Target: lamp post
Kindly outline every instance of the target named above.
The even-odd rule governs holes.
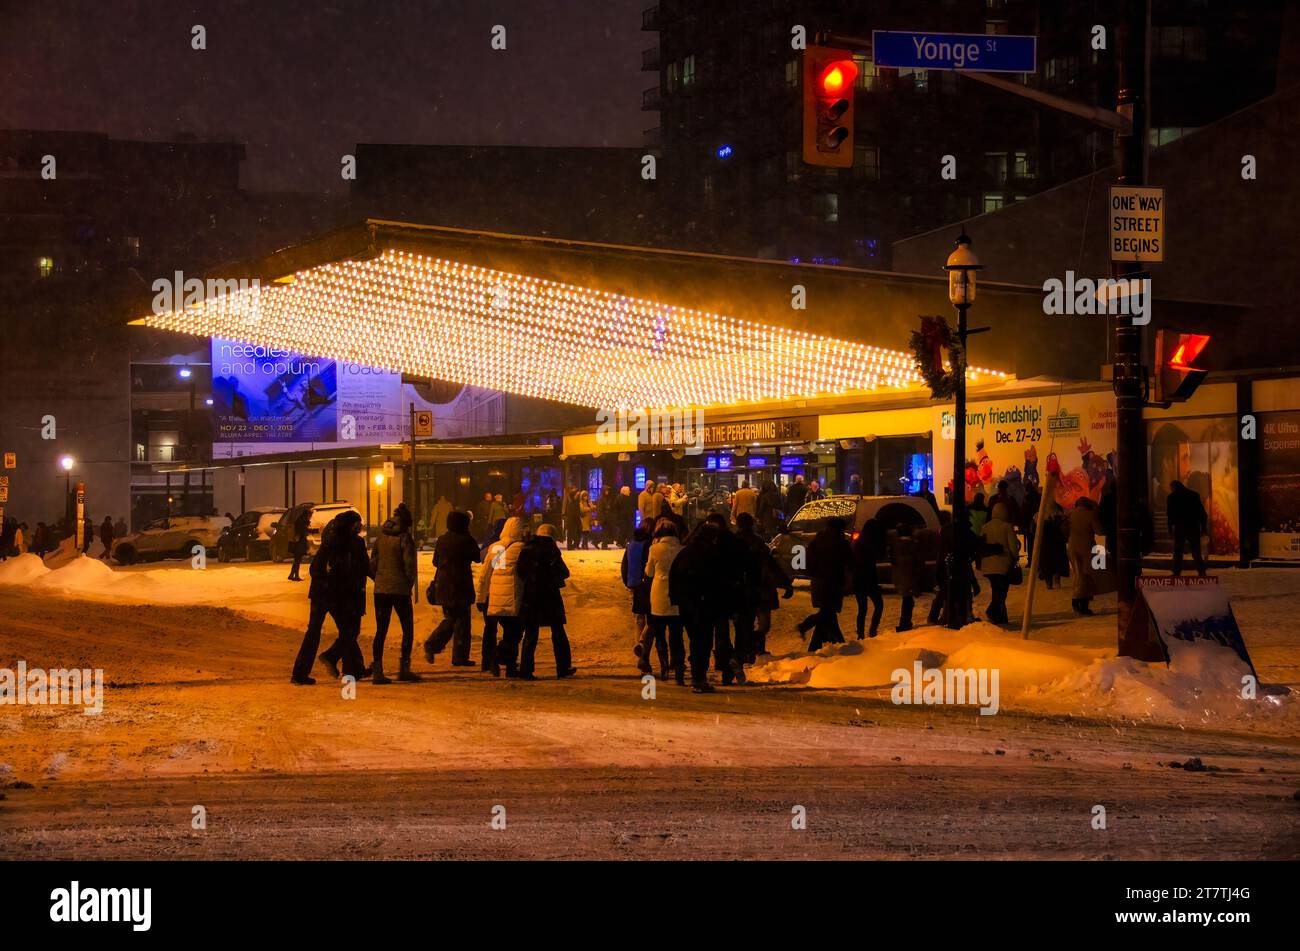
[[[73,511],[72,492],[70,478],[71,471],[75,465],[75,461],[71,455],[64,455],[59,460],[59,465],[65,472],[65,516],[68,525],[72,525]]]
[[[976,295],[976,272],[982,267],[977,256],[971,250],[971,240],[963,229],[945,266],[949,276],[949,299],[958,312],[958,334],[962,357],[962,366],[953,368],[958,374],[955,393],[952,510],[953,524],[952,559],[947,588],[947,622],[950,629],[958,629],[969,622],[971,614],[969,566],[970,556],[967,550],[968,518],[964,493],[966,394],[966,376],[967,312],[974,302]]]

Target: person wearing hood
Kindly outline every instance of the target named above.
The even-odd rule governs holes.
[[[501,667],[505,667],[507,677],[514,678],[518,676],[517,655],[522,638],[522,620],[520,616],[523,595],[517,572],[517,565],[526,536],[526,526],[520,517],[506,520],[498,540],[488,549],[481,574],[478,598],[486,618],[499,624],[502,637],[493,654],[493,675],[497,676]]]
[[[652,541],[652,526],[643,524],[634,529],[631,540],[625,547],[620,566],[620,573],[624,585],[631,593],[631,608],[634,619],[634,651],[640,660],[639,665],[644,664],[648,669],[648,657],[642,657],[641,651],[651,611],[650,595],[651,591],[651,581],[645,572]]]
[[[668,520],[660,520],[654,531],[654,539],[649,548],[644,570],[649,586],[647,601],[648,624],[642,633],[637,651],[639,671],[651,674],[650,653],[653,645],[658,654],[661,679],[667,680],[670,668],[678,685],[685,685],[685,648],[683,636],[683,623],[678,606],[673,603],[670,596],[670,575],[673,563],[682,549],[677,526]],[[636,531],[649,535],[643,525]]]
[[[339,634],[332,646],[319,655],[319,659],[337,679],[341,660],[344,674],[360,678],[368,674],[358,643],[361,619],[365,611],[365,595],[369,564],[364,540],[360,539],[361,515],[350,509],[340,514],[325,527],[319,547],[309,567],[310,584],[308,594],[311,609],[306,633],[294,664],[292,682],[300,685],[315,684],[310,672],[321,637],[324,620],[327,615],[333,619]]]
[[[1014,526],[1009,519],[1007,506],[999,501],[993,507],[989,518],[981,529],[982,547],[980,570],[988,579],[991,590],[991,599],[986,614],[989,621],[999,624],[1008,624],[1006,601],[1010,584],[1010,573],[1019,560],[1020,547]]]
[[[446,515],[447,530],[436,539],[433,558],[435,599],[444,617],[424,644],[425,659],[431,664],[448,643],[452,642],[452,666],[473,666],[470,656],[471,644],[471,610],[475,602],[475,591],[472,565],[480,562],[482,557],[479,547],[470,534],[470,519],[466,512],[454,510]],[[485,671],[491,669],[491,655],[485,638],[481,668]]]
[[[571,647],[565,630],[566,616],[561,590],[570,574],[555,539],[554,526],[542,524],[536,533],[527,537],[518,556],[517,577],[522,589],[520,612],[523,630],[523,642],[518,679],[535,680],[535,655],[541,626],[549,627],[557,674],[560,679],[574,675],[577,669],[572,666]]]
[[[715,623],[719,615],[725,616],[725,608],[719,590],[724,580],[718,564],[717,538],[718,529],[714,522],[704,521],[695,527],[669,566],[669,601],[678,608],[689,643],[689,658],[693,693],[711,693],[716,691],[708,681],[709,658],[714,646]]]
[[[753,515],[742,513],[736,517],[737,528],[734,537],[740,543],[743,553],[743,583],[736,617],[737,647],[740,664],[755,664],[758,656],[767,653],[766,638],[771,626],[771,611],[780,608],[777,589],[784,589],[784,598],[793,597],[793,583],[776,559],[768,546],[755,530],[756,521]]]
[[[396,611],[402,630],[400,661],[398,681],[418,682],[420,678],[411,669],[411,655],[414,637],[413,595],[418,579],[416,547],[411,529],[412,517],[405,503],[400,503],[383,526],[371,554],[369,574],[374,581],[373,597],[376,617],[376,630],[372,649],[373,661],[372,668],[373,684],[380,685],[392,683],[383,672],[383,650],[392,614]]]
[[[809,543],[807,553],[807,570],[811,580],[812,603],[817,612],[799,624],[801,634],[812,628],[813,634],[808,650],[814,653],[827,643],[844,643],[844,638],[838,622],[838,614],[842,607],[846,585],[852,565],[852,548],[845,536],[846,524],[842,518],[833,516],[828,518]]]

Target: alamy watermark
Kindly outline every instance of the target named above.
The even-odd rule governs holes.
[[[43,705],[82,706],[84,715],[99,715],[103,708],[103,669],[29,668],[24,660],[20,660],[16,669],[0,668],[0,705],[36,706]]]
[[[996,715],[1000,706],[999,686],[1000,672],[998,668],[928,668],[924,668],[921,660],[916,660],[911,671],[904,668],[895,669],[890,677],[895,686],[891,689],[891,701],[897,705],[979,705],[981,715]]]
[[[682,447],[687,455],[697,455],[703,452],[705,443],[705,429],[703,410],[662,409],[620,410],[600,409],[596,415],[597,423],[596,438],[597,444],[634,450],[637,446],[652,446],[666,448]]]
[[[1096,280],[1076,277],[1074,271],[1066,271],[1064,280],[1053,278],[1043,282],[1044,294],[1043,311],[1046,315],[1091,316],[1095,315],[1132,316],[1134,325],[1147,325],[1151,319],[1151,282],[1149,278],[1103,278]]]

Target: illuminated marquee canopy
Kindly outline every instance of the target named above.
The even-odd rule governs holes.
[[[710,313],[390,249],[374,259],[327,264],[299,273],[293,283],[248,288],[142,320],[145,325],[201,336],[217,337],[559,402],[612,409],[717,405],[811,397],[916,385],[921,381],[908,354]],[[1006,376],[971,367],[971,375]]]

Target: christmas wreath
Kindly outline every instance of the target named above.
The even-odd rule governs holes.
[[[922,316],[920,330],[913,332],[910,337],[909,347],[916,367],[931,390],[933,399],[948,399],[955,395],[958,382],[966,370],[965,355],[957,334],[942,316],[930,317]],[[947,367],[945,370],[945,350]]]

